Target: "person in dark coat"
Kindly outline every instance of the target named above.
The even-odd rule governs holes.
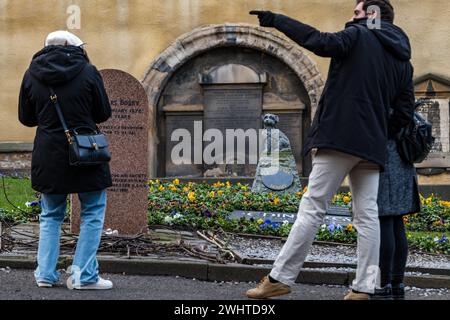
[[[380,254],[381,289],[376,290],[375,295],[371,299],[390,299],[401,300],[405,298],[405,294],[404,277],[408,255],[408,244],[403,217],[410,214],[419,213],[421,209],[420,204],[420,197],[416,169],[413,164],[407,163],[403,161],[399,153],[395,139],[396,128],[391,126],[389,132],[389,137],[386,155],[386,161],[385,170],[380,175],[380,184],[378,198],[378,203],[381,233]],[[411,104],[412,112],[416,107]]]
[[[49,45],[34,55],[32,62],[23,79],[19,100],[19,119],[21,123],[29,127],[37,127],[32,160],[32,188],[44,194],[71,194],[102,190],[112,186],[109,165],[95,166],[90,168],[69,166],[69,151],[66,137],[54,106],[49,99],[49,86],[53,86],[63,111],[64,116],[69,128],[84,126],[96,129],[96,123],[106,122],[111,115],[111,108],[103,85],[103,81],[95,66],[89,63],[87,56],[80,47],[72,46],[59,46]]]
[[[58,282],[59,278],[56,267],[58,257],[60,228],[65,215],[67,194],[78,194],[81,202],[81,230],[74,261],[74,270],[78,270],[79,281],[78,287],[83,289],[110,288],[113,284],[99,277],[96,255],[102,231],[106,204],[106,189],[113,185],[108,164],[89,167],[69,167],[69,151],[68,142],[54,105],[50,99],[50,86],[57,95],[65,119],[70,129],[86,126],[96,130],[96,124],[104,122],[111,117],[111,109],[101,76],[95,67],[90,63],[82,42],[77,36],[65,31],[56,31],[47,37],[46,46],[34,55],[30,67],[25,73],[21,87],[19,101],[19,121],[27,127],[37,127],[32,156],[31,180],[33,189],[42,193],[42,212],[40,220],[40,238],[38,256],[38,267],[35,273],[37,284],[41,287],[50,287]]]
[[[380,171],[385,167],[389,123],[400,128],[406,125],[412,117],[410,105],[414,103],[413,68],[410,62],[411,49],[408,37],[394,22],[394,9],[388,0],[358,0],[352,20],[347,23],[343,31],[333,33],[321,32],[313,27],[286,16],[268,11],[253,11],[249,13],[258,16],[261,26],[276,28],[298,44],[320,56],[331,58],[328,78],[312,126],[305,143],[304,155],[317,148],[317,153],[313,160],[313,167],[309,180],[308,190],[302,198],[297,219],[270,275],[264,279],[258,287],[247,292],[249,298],[267,298],[291,293],[290,286],[294,284],[319,227],[323,222],[327,209],[327,204],[348,174],[353,200],[354,225],[358,231],[358,265],[355,282],[345,300],[366,300],[375,291],[379,267],[380,231],[377,204]],[[389,118],[389,108],[394,108],[393,116]],[[380,11],[372,10],[377,5]],[[379,22],[379,26],[374,26],[374,22]]]

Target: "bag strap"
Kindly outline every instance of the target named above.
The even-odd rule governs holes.
[[[70,145],[72,142],[72,138],[70,134],[70,130],[69,130],[66,122],[64,117],[59,103],[58,98],[55,92],[52,87],[49,88],[50,92],[50,99],[53,103],[57,112],[58,116],[59,119],[63,127],[64,131]]]

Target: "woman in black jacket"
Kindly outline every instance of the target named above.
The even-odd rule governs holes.
[[[101,76],[95,67],[90,63],[82,41],[74,35],[65,31],[56,31],[47,37],[46,46],[33,57],[31,64],[24,76],[19,99],[19,121],[27,127],[37,127],[32,158],[32,188],[42,193],[42,213],[40,219],[40,237],[38,255],[38,267],[35,273],[36,280],[39,287],[51,287],[59,281],[59,275],[56,269],[59,252],[60,227],[65,217],[67,194],[78,194],[81,204],[81,230],[72,268],[73,276],[77,280],[74,289],[112,289],[112,283],[99,277],[96,255],[102,234],[106,202],[106,189],[113,185],[108,164],[90,167],[69,167],[68,143],[54,105],[50,99],[50,86],[54,89],[60,103],[64,117],[70,129],[85,126],[95,129],[97,123],[105,122],[111,115],[111,109]]]

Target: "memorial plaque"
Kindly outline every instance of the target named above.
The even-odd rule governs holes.
[[[340,216],[347,217],[351,216],[351,213],[349,209],[350,208],[333,205],[330,205],[327,211],[327,215],[334,216]]]
[[[262,85],[251,86],[235,85],[229,85],[227,86],[210,86],[204,88],[205,96],[205,129],[217,129],[221,130],[230,129],[261,129],[262,97]]]
[[[99,127],[108,136],[112,158],[110,165],[114,185],[107,192],[108,201],[104,229],[118,230],[119,234],[128,235],[138,234],[147,231],[148,189],[147,185],[148,177],[148,137],[149,115],[148,100],[145,90],[139,81],[132,76],[122,71],[116,70],[103,70],[101,72],[112,109],[112,118]],[[72,232],[79,233],[80,219],[80,211],[78,197],[72,196],[72,211],[71,224]]]
[[[245,165],[241,165],[236,163],[231,167],[232,175],[243,176],[250,176],[255,174],[256,168],[256,164],[250,164],[250,143],[258,143],[258,131],[261,127],[262,101],[263,96],[262,91],[262,85],[257,84],[255,85],[212,85],[204,87],[204,103],[205,107],[204,114],[204,130],[217,129],[222,132],[224,138],[223,145],[223,150],[224,154],[223,158],[224,162],[234,155],[227,154],[225,157],[227,139],[226,130],[230,129],[234,130],[239,129],[246,130],[251,129],[255,129],[254,142],[246,138],[245,143]],[[238,155],[238,143],[236,139],[234,144],[235,148],[234,154],[236,159]],[[240,136],[241,139],[245,138]]]
[[[288,213],[272,212],[250,211],[245,211],[235,210],[230,215],[230,219],[237,220],[244,218],[248,220],[252,219],[256,221],[260,219],[266,220],[270,220],[271,222],[278,223],[282,223],[286,221],[290,223],[294,223],[297,218],[297,213]]]
[[[230,215],[230,219],[239,220],[243,218],[247,220],[252,220],[257,221],[261,219],[265,221],[268,220],[273,223],[282,223],[287,222],[292,224],[296,221],[298,214],[296,213],[265,212],[263,211],[249,211],[235,210]],[[334,206],[330,206],[325,217],[324,223],[329,224],[333,223],[338,224],[344,226],[352,222],[351,212],[346,208],[338,207]]]
[[[265,186],[269,189],[275,191],[283,191],[291,187],[294,181],[294,174],[283,171],[279,171],[277,174],[271,175],[262,176],[262,181]]]

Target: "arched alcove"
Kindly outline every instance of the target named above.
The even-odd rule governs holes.
[[[155,125],[153,134],[157,137],[157,145],[150,146],[151,158],[155,164],[152,176],[203,176],[208,170],[201,164],[185,166],[170,167],[170,131],[180,127],[185,127],[196,121],[204,121],[205,109],[208,105],[205,87],[212,78],[220,79],[221,85],[230,86],[222,89],[234,90],[254,102],[260,98],[254,90],[257,86],[261,87],[261,113],[280,113],[280,129],[287,132],[294,148],[299,170],[304,174],[309,174],[309,160],[301,158],[300,150],[312,116],[315,112],[323,86],[322,78],[314,62],[296,45],[272,30],[244,24],[226,24],[201,27],[180,37],[155,60],[145,73],[143,83],[148,95],[151,108],[154,112]],[[193,126],[187,130],[194,130]]]

